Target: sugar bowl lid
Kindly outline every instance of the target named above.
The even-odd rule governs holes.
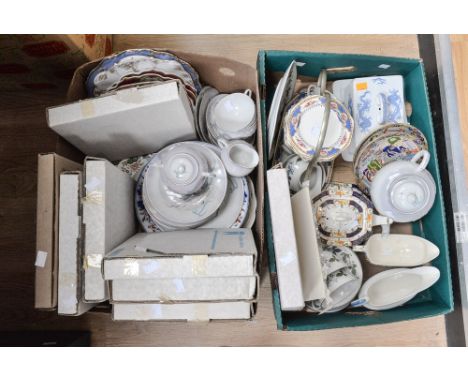
[[[427,214],[431,208],[435,199],[436,189],[435,182],[430,173],[425,169],[430,159],[429,151],[423,150],[418,153],[409,161],[396,161],[388,164],[378,171],[373,180],[371,186],[371,195],[375,208],[382,214],[391,218],[397,222],[410,222],[418,220]],[[417,162],[421,159],[420,163]]]
[[[193,148],[179,145],[175,146],[173,150],[169,150],[161,159],[162,163],[162,181],[168,188],[177,193],[184,195],[192,194],[200,190],[205,182],[206,174],[208,170],[208,164],[206,159],[203,154]]]

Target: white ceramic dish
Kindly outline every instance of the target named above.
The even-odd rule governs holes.
[[[355,252],[364,252],[369,262],[375,265],[395,267],[413,267],[422,265],[430,262],[436,258],[440,253],[439,248],[428,240],[414,235],[392,234],[385,235],[379,234],[373,234],[364,245],[352,247]]]
[[[423,266],[416,268],[397,268],[381,272],[368,279],[361,288],[359,295],[359,299],[353,302],[351,306],[362,306],[371,310],[386,310],[401,306],[413,298],[419,293],[429,288],[438,281],[441,272],[436,268],[432,266]]]
[[[248,214],[249,208],[249,203],[251,197],[247,178],[243,177],[230,177],[229,179],[228,188],[225,199],[213,218],[199,228],[241,228]]]
[[[274,148],[274,140],[278,133],[280,127],[281,115],[285,106],[291,99],[293,95],[297,78],[297,66],[303,66],[304,64],[292,61],[279,82],[274,94],[268,117],[267,125],[268,143],[268,159],[272,159]]]

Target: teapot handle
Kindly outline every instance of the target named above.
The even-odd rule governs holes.
[[[430,153],[426,150],[422,150],[415,154],[411,160],[411,162],[417,164],[418,161],[422,158],[422,159],[418,166],[416,170],[416,172],[420,172],[426,168],[429,162],[430,158]]]

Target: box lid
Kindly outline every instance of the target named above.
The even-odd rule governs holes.
[[[122,89],[108,95],[80,101],[47,109],[48,126],[87,155],[103,156],[111,160],[116,160],[149,153],[155,152],[168,144],[178,141],[195,139],[196,135],[191,105],[185,90],[177,80],[161,83]]]
[[[137,234],[111,252],[106,255],[105,261],[122,258],[136,258],[159,257],[179,255],[197,255],[204,254],[211,255],[215,254],[218,255],[244,254],[257,255],[257,251],[251,229],[195,229],[193,230],[177,231],[153,233],[143,233]]]

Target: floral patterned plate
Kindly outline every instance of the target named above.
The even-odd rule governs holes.
[[[314,156],[322,123],[325,107],[326,97],[314,95],[311,95],[300,99],[295,105],[291,107],[283,120],[283,124],[285,144],[291,148],[294,152],[306,161],[310,160]],[[339,102],[333,98],[330,104],[330,118],[323,146],[320,153],[319,161],[328,161],[334,159],[348,146],[351,141],[354,125],[353,120],[346,108]]]
[[[372,180],[375,175],[384,165],[397,160],[403,160],[407,161],[411,160],[416,153],[428,149],[427,141],[423,134],[415,128],[409,125],[397,125],[389,125],[385,128],[377,131],[367,139],[359,150],[353,165],[355,175],[359,185],[364,192],[369,192]]]
[[[134,157],[125,159],[119,162],[117,166],[120,170],[128,174],[136,181],[140,178],[140,174],[143,169],[149,162],[154,154],[149,154],[149,155]]]

